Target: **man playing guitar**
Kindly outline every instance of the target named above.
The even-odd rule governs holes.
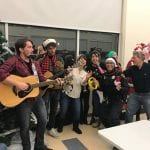
[[[45,81],[46,79],[43,75],[38,64],[30,59],[29,57],[33,52],[33,43],[31,40],[27,39],[19,39],[15,44],[16,52],[17,50],[17,55],[13,56],[6,61],[5,61],[3,65],[0,66],[0,80],[2,84],[5,84],[11,86],[16,87],[17,90],[19,90],[23,91],[28,89],[30,85],[22,81],[16,81],[11,78],[11,74],[16,75],[22,77],[27,77],[31,75],[35,75],[39,81]],[[34,149],[35,150],[45,150],[49,149],[44,146],[44,135],[45,129],[47,122],[47,117],[46,110],[44,102],[41,97],[31,97],[33,98],[28,98],[15,107],[19,122],[20,130],[20,134],[22,141],[23,150],[31,150],[30,138],[29,133],[29,127],[30,117],[31,111],[33,111],[37,118],[38,124],[37,122],[36,135]],[[9,97],[9,92],[8,95]]]

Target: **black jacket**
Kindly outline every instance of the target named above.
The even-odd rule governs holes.
[[[111,72],[107,72],[109,71],[105,72],[105,73],[103,77],[102,84],[101,83],[103,94],[105,98],[106,99],[111,102],[120,101],[124,99],[126,94],[127,94],[128,89],[128,85],[127,81],[121,74],[118,70],[115,69]],[[118,76],[121,83],[121,90],[119,91],[117,90],[115,85],[114,82]]]

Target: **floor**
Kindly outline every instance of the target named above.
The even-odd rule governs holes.
[[[102,138],[98,136],[98,129],[96,128],[94,128],[90,125],[80,125],[80,129],[81,129],[83,133],[79,135],[72,131],[72,125],[67,125],[69,126],[65,126],[63,131],[59,136],[58,138],[54,138],[46,134],[45,135],[46,143],[49,147],[54,149],[55,150],[67,150],[67,149],[63,143],[62,144],[62,140],[64,140],[74,138],[78,138],[83,145],[89,150],[112,150],[112,146],[105,142]]]
[[[112,145],[111,145],[105,141],[99,136],[98,135],[98,129],[96,128],[94,128],[90,125],[80,125],[80,129],[81,129],[83,133],[79,135],[72,131],[72,125],[67,125],[69,126],[65,126],[63,131],[64,132],[60,133],[58,138],[54,138],[50,136],[47,134],[45,134],[46,143],[49,147],[54,149],[55,150],[68,150],[65,146],[62,141],[63,140],[74,138],[78,138],[82,143],[88,150],[112,150]],[[146,118],[145,114],[142,114],[141,117],[141,119],[146,119]]]
[[[82,130],[82,134],[78,134],[73,131],[72,130],[72,125],[67,125],[69,126],[64,126],[64,129],[62,133],[60,133],[58,138],[54,138],[48,135],[46,131],[45,136],[45,143],[46,145],[54,150],[72,150],[67,148],[63,143],[62,141],[65,140],[69,139],[76,138],[89,150],[112,150],[113,146],[106,142],[102,137],[98,136],[98,129],[93,127],[94,126],[88,125],[80,125],[80,129]],[[18,136],[14,136],[13,145],[12,143],[8,149],[9,150],[22,150],[21,142],[19,133],[18,131]],[[33,150],[34,141],[35,133],[31,132],[30,134],[32,145],[32,150]],[[141,116],[141,120],[143,119],[147,119],[145,114],[142,114]],[[123,124],[124,122],[122,121],[121,123]],[[76,149],[74,150],[78,150],[80,149]],[[135,117],[134,120],[135,122]]]

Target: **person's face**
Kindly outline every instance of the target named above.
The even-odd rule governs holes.
[[[98,54],[92,54],[91,60],[93,64],[97,65],[98,63],[99,65],[100,59],[99,57]]]
[[[26,45],[24,48],[20,48],[20,55],[21,55],[26,58],[28,58],[33,52],[33,46],[31,42],[29,40],[28,42],[27,40]]]
[[[83,66],[83,68],[86,64],[86,60],[82,57],[81,57],[78,62],[79,66]]]
[[[114,57],[117,61],[118,59],[118,55],[116,53],[113,55],[113,59]]]
[[[143,60],[135,55],[133,55],[132,60],[134,65],[138,66],[142,61]]]
[[[50,56],[54,56],[56,53],[56,47],[51,46],[47,48],[48,54]]]
[[[111,61],[107,61],[106,64],[106,68],[109,72],[113,70],[115,68],[115,64]]]

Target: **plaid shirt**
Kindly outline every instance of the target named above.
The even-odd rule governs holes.
[[[33,73],[26,63],[25,64],[24,60],[20,59],[22,58],[18,56],[13,56],[6,61],[0,66],[0,81],[2,81],[10,75],[12,74],[17,75],[23,77],[30,76],[28,75],[33,75]],[[37,71],[38,75],[40,81],[45,81],[46,79],[43,75],[40,68],[39,64],[37,62],[33,61],[32,64],[33,62],[35,66]]]
[[[61,72],[64,70],[64,62],[62,58],[63,57],[56,56],[56,55],[51,58],[50,59],[48,55],[46,55],[43,59],[40,64],[42,73],[44,73],[48,71],[49,71],[56,77],[60,77],[59,74]],[[63,67],[61,69],[58,65],[57,67],[57,63],[58,61],[62,63]]]

